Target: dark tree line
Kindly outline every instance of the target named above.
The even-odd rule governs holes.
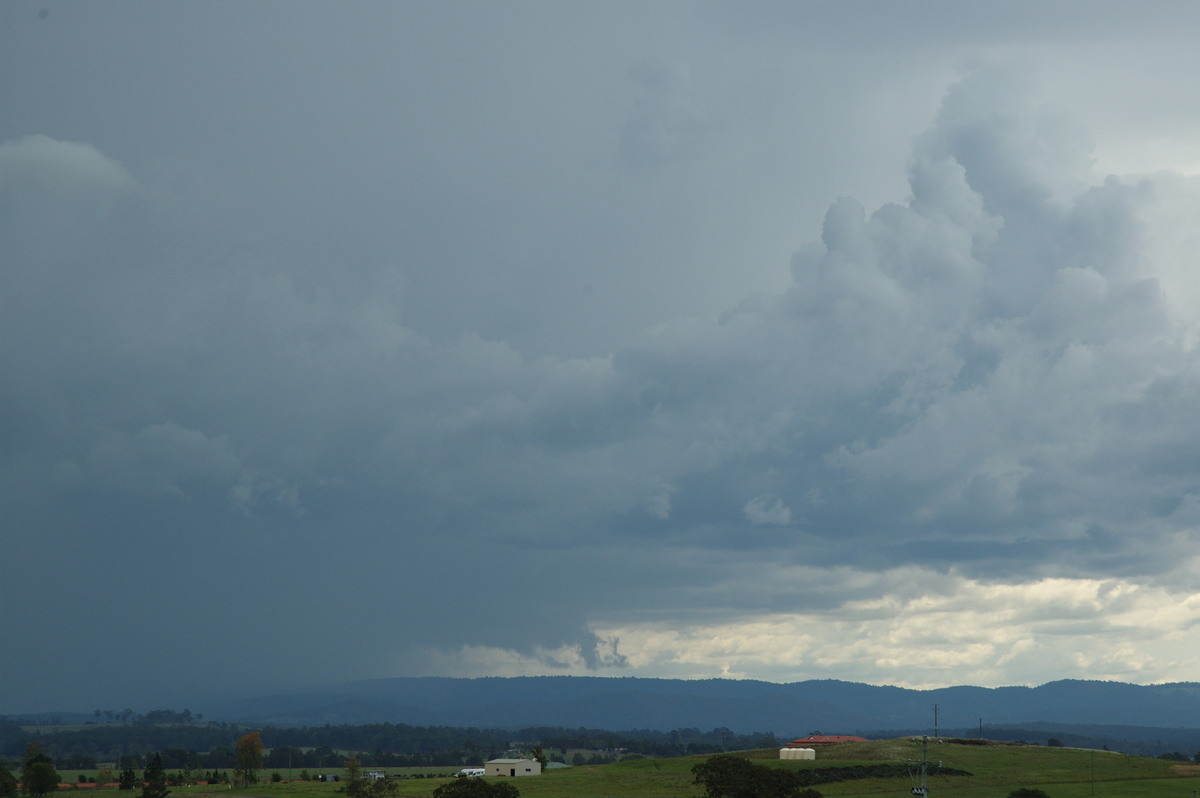
[[[0,757],[16,759],[30,742],[37,742],[62,767],[94,768],[96,762],[119,762],[124,758],[132,756],[142,757],[146,752],[169,750],[214,751],[224,746],[232,751],[231,744],[244,729],[231,724],[132,723],[121,725],[90,725],[64,730],[47,730],[25,731],[20,724],[0,716]],[[133,765],[140,768],[145,760],[140,760]],[[217,767],[230,767],[224,760]]]
[[[264,767],[272,769],[340,769],[351,751],[365,767],[457,765],[473,765],[513,748],[541,747],[552,758],[562,759],[570,748],[602,751],[609,760],[632,754],[651,756],[676,756],[779,746],[779,740],[769,733],[737,734],[722,728],[704,732],[692,727],[665,732],[650,730],[612,731],[580,728],[534,727],[517,730],[447,727],[383,723],[290,728],[264,727],[258,730],[266,749]],[[180,722],[181,714],[159,709],[124,725],[89,725],[68,730],[24,731],[21,726],[0,716],[0,756],[16,761],[29,743],[36,741],[57,766],[66,769],[93,769],[98,763],[113,762],[120,768],[142,769],[156,753],[167,770],[233,769],[237,767],[236,741],[250,729],[227,723]],[[151,717],[168,718],[167,723],[144,722]]]

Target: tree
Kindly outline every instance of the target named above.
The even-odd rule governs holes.
[[[703,786],[706,798],[758,798],[759,780],[758,767],[745,758],[729,755],[717,755],[693,766],[692,771],[695,783]]]
[[[234,783],[244,786],[248,786],[257,782],[257,772],[263,765],[264,752],[265,748],[258,731],[252,731],[238,740],[236,747],[236,766],[234,774]]]
[[[471,777],[451,780],[435,789],[433,793],[433,798],[519,798],[520,794],[518,789],[509,781],[489,781],[479,777]]]
[[[167,788],[167,777],[160,755],[156,753],[149,762],[148,766],[143,773],[143,783],[141,798],[165,798],[171,793]]]
[[[21,773],[21,783],[25,792],[30,795],[38,798],[57,789],[60,777],[54,766],[50,757],[44,753],[40,744],[35,742],[28,745],[26,749],[26,754]]]
[[[364,795],[366,786],[365,778],[362,775],[361,767],[359,761],[356,756],[352,756],[345,761],[343,780],[345,784],[344,789],[348,798],[360,798]]]
[[[12,798],[17,795],[17,778],[0,762],[0,798]]]
[[[118,782],[118,790],[133,790],[135,786],[136,778],[135,770],[131,767],[126,767],[121,772]]]

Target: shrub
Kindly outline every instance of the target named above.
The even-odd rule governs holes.
[[[1009,793],[1008,798],[1049,798],[1048,794],[1042,790],[1034,788],[1020,788]]]
[[[469,778],[455,779],[436,788],[433,793],[433,798],[519,798],[519,789],[509,781],[490,781],[477,777]]]

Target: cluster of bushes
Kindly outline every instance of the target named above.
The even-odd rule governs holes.
[[[511,781],[497,780],[490,781],[477,777],[454,780],[435,789],[432,798],[519,798],[519,790]]]
[[[877,763],[866,765],[827,767],[807,769],[795,772],[804,786],[852,780],[874,778],[901,778],[909,776],[909,766],[891,763]],[[937,769],[937,775],[970,776],[969,772],[942,766]]]
[[[742,757],[730,755],[717,755],[699,763],[692,768],[695,783],[703,786],[706,798],[822,798],[820,793],[807,787],[802,781],[798,772],[756,764]]]

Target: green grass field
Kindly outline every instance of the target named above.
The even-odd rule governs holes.
[[[1043,789],[1051,798],[1196,798],[1200,787],[1200,766],[1101,751],[1003,744],[979,745],[948,741],[929,745],[929,798],[1005,798],[1013,790],[1024,787]],[[522,798],[699,798],[701,791],[692,781],[691,769],[702,757],[639,759],[611,764],[552,769],[540,776],[516,779]],[[843,744],[819,750],[816,761],[778,760],[775,749],[741,753],[762,764],[791,770],[883,762],[902,763],[919,761],[922,753],[918,740],[902,739]],[[341,793],[341,783],[296,782],[266,783],[243,789],[202,786],[172,788],[173,797],[262,796],[266,798],[337,798]],[[911,798],[911,788],[919,782],[914,778],[867,779],[817,785],[816,789],[829,798]],[[398,796],[430,796],[448,777],[397,779]],[[970,776],[937,775],[936,762],[947,768],[970,772]],[[458,768],[428,768],[417,772],[450,773]],[[63,771],[64,780],[76,779],[78,771]]]

